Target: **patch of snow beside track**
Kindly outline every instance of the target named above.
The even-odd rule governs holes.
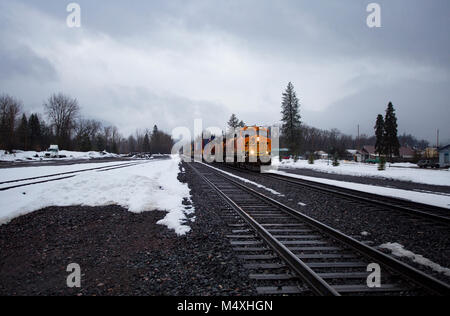
[[[450,169],[442,169],[438,170],[426,169],[421,169],[416,165],[409,163],[401,163],[387,164],[385,171],[378,171],[378,164],[369,164],[346,161],[341,161],[339,166],[332,166],[332,164],[326,160],[316,160],[314,164],[309,164],[307,160],[299,160],[295,162],[291,159],[289,160],[285,160],[273,164],[279,168],[286,169],[308,169],[325,173],[364,177],[369,177],[395,180],[402,181],[408,181],[432,185],[446,186],[450,186]]]
[[[450,277],[450,269],[443,267],[436,263],[422,256],[405,249],[404,246],[398,243],[386,243],[379,246],[379,248],[387,249],[391,251],[393,256],[402,257],[406,257],[417,263],[428,267],[438,272]]]
[[[0,192],[0,224],[4,224],[16,217],[50,206],[71,206],[75,205],[90,206],[119,205],[135,213],[154,210],[162,210],[168,212],[167,216],[157,223],[164,225],[173,230],[179,235],[183,235],[190,231],[190,227],[184,224],[187,220],[186,214],[192,213],[194,209],[186,210],[182,200],[190,199],[190,191],[187,185],[177,181],[180,159],[174,155],[170,160],[154,160],[150,162],[130,167],[102,172],[90,171],[78,174],[73,178],[18,188]]]
[[[450,197],[445,195],[425,193],[408,190],[397,189],[378,186],[362,184],[357,183],[333,180],[299,175],[281,171],[273,170],[267,173],[278,174],[304,180],[316,182],[359,191],[407,200],[419,203],[427,204],[450,209]]]

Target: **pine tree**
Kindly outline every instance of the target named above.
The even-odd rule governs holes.
[[[240,122],[236,115],[233,113],[230,118],[227,124],[228,124],[229,129],[235,129],[241,125],[239,124],[243,121]]]
[[[281,129],[283,134],[286,139],[288,144],[291,148],[291,152],[297,153],[299,150],[299,143],[300,135],[299,135],[301,123],[301,117],[299,111],[299,101],[294,90],[293,84],[290,81],[283,95],[282,104],[282,120],[283,124]]]
[[[20,123],[17,130],[17,134],[19,142],[20,149],[24,150],[28,150],[28,145],[29,141],[28,140],[29,136],[28,129],[28,122],[27,118],[25,114],[23,114]]]
[[[337,151],[334,155],[334,156],[333,160],[332,165],[336,167],[340,165],[338,153],[337,155]]]
[[[143,144],[143,150],[145,153],[149,153],[150,151],[150,140],[147,132],[144,137]]]
[[[394,105],[390,102],[388,105],[384,122],[385,122],[385,131],[384,135],[385,152],[391,160],[394,155],[399,155],[399,151],[400,145],[397,134],[398,134],[398,128],[397,119],[395,113]]]
[[[161,153],[161,144],[160,139],[161,139],[159,130],[158,129],[157,125],[154,125],[150,141],[150,152],[153,154],[157,154]]]
[[[376,123],[374,129],[375,129],[376,143],[375,148],[375,152],[379,154],[380,156],[384,154],[385,152],[385,146],[384,142],[385,132],[385,124],[383,116],[380,113],[377,117]]]
[[[41,123],[40,125],[39,119],[37,114],[32,114],[29,119],[28,125],[29,139],[29,145],[30,149],[39,151],[43,148],[41,148],[42,144],[41,145],[42,140]]]
[[[308,161],[308,163],[312,165],[313,163],[314,165],[315,158],[313,153],[310,153]]]

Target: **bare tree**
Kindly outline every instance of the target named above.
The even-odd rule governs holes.
[[[80,111],[80,107],[76,98],[72,98],[66,95],[61,93],[57,94],[53,94],[44,105],[45,110],[48,117],[55,131],[55,135],[58,143],[61,147],[69,148],[70,146],[71,135],[73,130],[75,127],[75,123]]]
[[[0,145],[8,151],[13,151],[15,144],[15,134],[16,122],[19,115],[22,109],[22,105],[21,101],[12,97],[8,95],[0,95]]]

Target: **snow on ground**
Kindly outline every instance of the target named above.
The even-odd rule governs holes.
[[[284,195],[274,190],[262,185],[244,178],[238,176],[220,169],[213,167],[204,163],[201,163],[209,167],[225,174],[232,177],[240,180],[246,183],[248,183],[253,185],[259,188],[261,188],[275,195],[281,196],[285,196]]]
[[[268,173],[280,174],[282,175],[314,182],[322,183],[355,190],[370,193],[386,196],[408,200],[416,202],[450,209],[450,196],[438,194],[433,194],[421,192],[397,189],[371,185],[362,184],[350,182],[340,181],[320,178],[304,176],[281,171],[272,170]]]
[[[441,266],[422,256],[405,249],[404,246],[398,243],[386,243],[379,246],[379,248],[387,249],[391,251],[394,256],[401,257],[406,257],[417,263],[428,267],[438,272],[450,277],[450,269]]]
[[[112,166],[132,163],[136,161],[129,160],[131,161],[121,161],[101,163],[94,163],[74,164],[70,165],[48,166],[34,166],[28,167],[6,168],[0,168],[0,182],[16,180],[50,175],[81,170],[85,170],[94,168]]]
[[[345,161],[341,161],[339,166],[335,167],[331,163],[326,160],[316,160],[314,164],[309,164],[307,160],[299,160],[295,162],[292,160],[284,160],[276,165],[280,168],[287,169],[308,169],[328,173],[348,175],[354,176],[382,178],[395,180],[406,181],[435,185],[450,186],[450,169],[444,169],[437,170],[427,169],[420,169],[416,165],[409,163],[404,163],[386,164],[386,170],[379,172],[377,164],[369,164]]]
[[[54,158],[44,158],[45,152],[27,151],[21,151],[17,150],[14,154],[5,154],[5,150],[0,150],[0,161],[6,161],[10,162],[17,161],[36,161],[45,160],[43,161],[55,160]],[[109,153],[105,152],[97,152],[93,151],[87,152],[80,152],[72,151],[60,150],[58,155],[63,155],[67,158],[60,158],[56,159],[57,160],[85,159],[106,158],[119,157],[119,155]]]
[[[0,192],[0,224],[4,224],[16,217],[50,206],[71,206],[75,205],[88,206],[99,206],[116,204],[136,213],[154,210],[163,210],[168,212],[167,216],[157,223],[174,230],[178,235],[182,235],[190,231],[190,227],[185,224],[187,219],[186,215],[192,213],[194,209],[186,210],[182,203],[184,199],[190,199],[190,191],[187,185],[179,182],[177,178],[179,170],[178,166],[181,161],[178,157],[173,156],[170,160],[154,160],[150,162],[126,168],[111,170],[104,172],[90,171],[76,175],[74,178],[8,190]]]

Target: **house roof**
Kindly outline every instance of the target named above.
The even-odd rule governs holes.
[[[439,148],[438,150],[439,152],[450,148],[450,144]]]
[[[401,157],[408,156],[414,156],[415,152],[414,150],[408,147],[401,147],[399,150],[399,152]]]
[[[375,154],[375,146],[367,145],[365,145],[362,149],[362,151],[364,151],[370,154]]]

